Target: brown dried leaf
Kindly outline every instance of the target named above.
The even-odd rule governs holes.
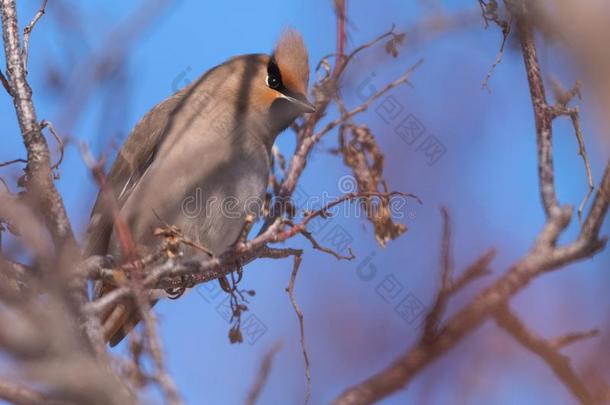
[[[341,142],[340,149],[343,155],[345,164],[351,168],[358,184],[358,192],[387,192],[386,182],[383,178],[383,169],[384,157],[378,146],[374,136],[366,125],[347,125],[342,128],[340,138]],[[368,219],[373,223],[376,239],[383,248],[388,241],[395,239],[406,231],[406,226],[402,224],[393,222],[392,215],[388,199],[367,198],[362,200],[361,203],[366,212]],[[346,142],[346,133],[350,135],[350,139]]]
[[[241,332],[239,324],[236,324],[231,327],[228,334],[229,340],[231,344],[240,343],[244,342],[243,341],[243,336]]]
[[[398,34],[394,34],[390,40],[385,44],[385,48],[386,52],[387,52],[395,58],[398,56],[398,47],[403,45],[405,41],[406,37],[406,33],[402,33]]]

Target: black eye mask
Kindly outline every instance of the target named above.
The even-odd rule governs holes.
[[[280,70],[277,64],[274,56],[272,56],[268,63],[267,70],[268,75],[267,82],[268,86],[273,89],[278,91],[285,95],[302,101],[307,101],[300,93],[292,91],[284,86],[282,79]]]

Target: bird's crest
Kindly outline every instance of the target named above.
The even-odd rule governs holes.
[[[296,91],[302,94],[306,94],[309,77],[309,70],[308,53],[301,35],[295,29],[286,29],[281,36],[275,47],[273,54],[273,58],[281,73],[283,82],[286,87],[292,91]]]

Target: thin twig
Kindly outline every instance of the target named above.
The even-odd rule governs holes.
[[[169,404],[174,405],[182,404],[177,388],[173,380],[166,370],[161,344],[157,330],[156,320],[155,320],[148,301],[148,297],[144,297],[142,293],[143,298],[138,303],[144,326],[146,336],[149,346],[150,352],[155,364],[155,371],[154,378],[162,389]],[[138,294],[135,295],[137,300]]]
[[[10,84],[5,76],[0,69],[0,81],[7,92],[12,98],[13,96],[13,91]]]
[[[0,379],[0,398],[9,402],[17,404],[50,404],[51,402],[41,393],[30,388],[14,382],[10,382],[2,379]]]
[[[582,221],[582,215],[587,204],[594,190],[594,180],[588,155],[586,151],[585,142],[580,122],[579,107],[568,108],[567,104],[576,97],[581,98],[580,88],[581,84],[579,80],[569,91],[565,91],[557,81],[552,81],[553,91],[557,100],[555,105],[550,108],[553,119],[562,116],[566,116],[570,118],[572,123],[576,138],[579,146],[578,153],[582,158],[586,173],[588,188],[587,192],[578,207],[578,215],[579,221]]]
[[[48,0],[43,0],[41,5],[39,9],[34,16],[30,23],[24,28],[23,39],[23,46],[22,53],[23,63],[26,75],[27,75],[28,53],[29,49],[29,45],[30,35],[34,27],[39,20],[44,14]]]
[[[588,331],[582,332],[576,332],[567,334],[553,339],[548,342],[552,347],[556,349],[560,349],[579,341],[599,336],[600,332],[598,329],[593,329]]]
[[[448,290],[451,284],[453,268],[453,256],[451,244],[452,233],[450,217],[448,209],[445,207],[441,207],[441,212],[443,220],[443,230],[441,248],[441,264],[442,286],[443,289]]]
[[[289,248],[278,249],[270,248],[264,245],[257,257],[263,258],[267,258],[278,259],[285,258],[293,256],[302,255],[303,250],[299,249],[295,249]]]
[[[57,143],[59,156],[57,162],[51,166],[51,170],[59,170],[59,167],[63,161],[64,155],[65,143],[59,135],[51,122],[47,120],[44,120],[40,122],[41,129],[48,128]],[[54,174],[54,178],[59,180],[59,174]]]
[[[262,360],[254,383],[251,387],[246,400],[246,405],[255,405],[258,400],[263,389],[268,379],[271,369],[273,360],[278,351],[281,349],[281,344],[278,343],[273,345],[269,351],[265,354]]]
[[[304,360],[306,381],[307,384],[306,389],[305,404],[308,404],[311,394],[311,386],[310,363],[308,354],[305,343],[304,318],[303,314],[294,296],[294,290],[296,279],[302,258],[301,254],[294,256],[294,263],[289,284],[286,290],[289,296],[292,305],[299,321],[300,333],[300,342]]]
[[[496,250],[492,248],[488,250],[482,255],[461,274],[454,281],[453,279],[447,291],[450,294],[455,294],[465,287],[467,284],[476,279],[484,276],[490,274],[489,267],[496,254]]]
[[[520,17],[517,21],[518,33],[527,74],[534,113],[536,130],[536,137],[538,149],[538,166],[540,186],[540,192],[546,216],[556,215],[559,208],[555,189],[552,150],[552,118],[547,101],[534,38],[533,29],[526,17]]]
[[[498,15],[497,2],[495,8],[488,3],[486,3],[482,0],[479,0],[481,11],[485,24],[485,28],[488,28],[490,20],[502,29],[502,39],[500,47],[495,60],[493,64],[488,71],[482,83],[481,88],[486,89],[491,93],[491,90],[489,86],[489,81],[495,70],[502,60],[506,43],[510,34],[512,22],[512,15],[509,14],[507,21],[503,19]]]
[[[526,327],[517,316],[513,314],[507,306],[503,304],[494,315],[497,324],[509,333],[520,343],[525,347],[542,358],[551,368],[557,376],[582,404],[591,404],[595,403],[594,399],[585,384],[573,369],[568,358],[557,351],[557,347],[538,336]]]
[[[403,75],[372,95],[367,101],[345,114],[345,115],[330,122],[320,130],[311,136],[311,142],[315,143],[326,134],[338,126],[346,120],[351,118],[356,115],[365,111],[377,100],[392,89],[406,83],[409,84],[409,79],[415,69],[416,69],[423,63],[423,59],[420,59],[406,71]]]
[[[434,303],[426,315],[425,322],[421,337],[422,341],[432,342],[437,336],[439,324],[438,324],[444,313],[450,298],[469,283],[482,276],[488,274],[488,270],[491,262],[495,256],[495,249],[490,249],[472,264],[454,281],[452,274],[453,270],[453,256],[451,246],[451,230],[449,214],[447,208],[442,208],[441,211],[443,219],[443,232],[441,240],[441,263],[440,267],[441,279],[441,283]]]
[[[4,190],[10,194],[10,189],[6,181],[6,180],[3,179],[5,178],[0,177],[0,182],[3,186],[6,189]]]
[[[353,260],[355,257],[350,247],[348,248],[349,256],[342,255],[329,248],[327,248],[319,244],[312,234],[306,230],[302,230],[301,233],[312,245],[313,248],[333,256],[338,260]]]
[[[434,304],[432,308],[427,314],[423,333],[430,341],[436,333],[437,322],[441,317],[445,309],[450,293],[449,291],[452,284],[453,260],[451,245],[451,226],[449,213],[446,207],[442,207],[441,211],[443,222],[443,230],[441,240],[440,267],[441,281],[441,285]]]
[[[588,185],[588,191],[579,205],[578,210],[578,214],[579,220],[582,220],[582,215],[587,204],[594,190],[594,182],[591,168],[588,156],[585,148],[585,144],[580,124],[578,108],[576,107],[568,110],[579,146],[579,154],[582,158],[585,167]]]
[[[9,161],[3,162],[0,163],[0,167],[3,167],[11,165],[17,163],[27,163],[27,160],[20,158],[16,159],[14,159]]]

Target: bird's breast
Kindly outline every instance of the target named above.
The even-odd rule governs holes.
[[[139,244],[148,247],[156,246],[159,242],[152,234],[152,230],[165,224],[176,226],[193,241],[204,246],[216,254],[220,254],[234,243],[240,234],[248,214],[258,216],[262,210],[269,173],[269,158],[267,146],[259,142],[212,129],[209,125],[195,125],[181,133],[169,134],[146,173],[132,193],[122,210]]]

